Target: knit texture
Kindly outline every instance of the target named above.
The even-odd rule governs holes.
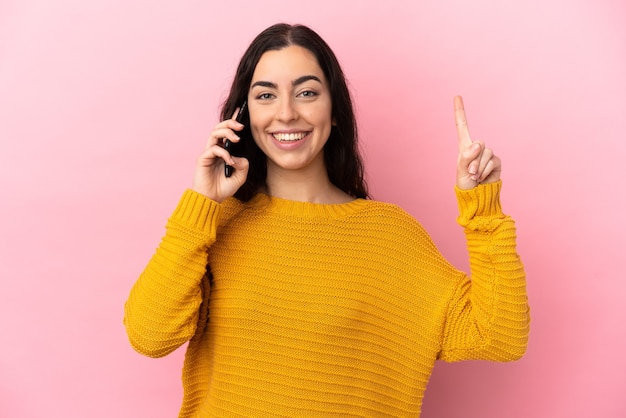
[[[188,189],[167,224],[166,236],[132,290],[125,307],[125,324],[132,347],[147,356],[162,357],[189,341],[183,369],[184,397],[179,417],[419,417],[422,400],[435,360],[457,361],[467,359],[506,361],[520,358],[526,350],[529,322],[524,270],[515,249],[515,225],[499,206],[500,181],[467,191],[456,190],[460,210],[459,223],[465,228],[470,256],[472,279],[446,262],[419,223],[395,205],[360,199],[345,204],[327,205],[288,201],[261,195],[244,204],[232,198],[219,205]]]

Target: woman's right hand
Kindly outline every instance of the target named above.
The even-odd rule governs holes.
[[[240,131],[244,127],[234,119],[239,111],[239,107],[231,118],[217,124],[211,133],[204,150],[197,160],[192,187],[193,190],[217,202],[221,202],[235,193],[243,184],[247,178],[249,163],[246,158],[231,156],[223,146],[227,139],[234,143],[240,140],[235,131]],[[225,176],[224,167],[225,163],[234,167],[233,174],[229,177]]]

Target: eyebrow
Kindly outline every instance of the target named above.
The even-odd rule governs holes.
[[[312,75],[304,75],[292,81],[292,86],[296,86],[310,80],[312,80],[322,83],[319,77]],[[256,86],[258,86],[270,88],[277,89],[277,85],[275,83],[267,81],[257,81],[250,86],[250,90],[251,89]]]

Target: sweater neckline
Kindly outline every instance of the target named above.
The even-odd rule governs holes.
[[[246,203],[248,206],[255,209],[297,217],[336,218],[346,216],[359,211],[367,205],[368,200],[364,199],[358,198],[346,203],[328,204],[306,202],[289,200],[267,195],[263,193],[259,193]]]

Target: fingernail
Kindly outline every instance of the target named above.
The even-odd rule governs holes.
[[[475,166],[470,166],[469,169],[469,173],[472,174],[476,174],[477,172],[477,170]],[[472,177],[474,180],[475,175],[474,177]]]

